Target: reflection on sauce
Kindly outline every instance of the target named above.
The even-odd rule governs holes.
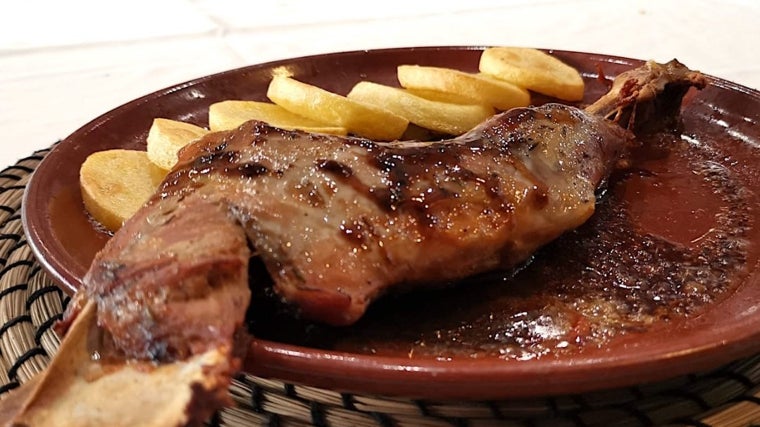
[[[457,358],[497,357],[518,360],[561,355],[604,346],[616,338],[645,331],[662,322],[698,315],[706,306],[726,295],[739,280],[752,242],[747,237],[752,228],[757,195],[750,193],[711,149],[670,134],[652,136],[634,156],[635,168],[615,175],[594,216],[579,229],[566,234],[537,253],[531,263],[518,272],[495,273],[474,278],[447,289],[387,297],[376,304],[358,324],[347,328],[333,328],[297,321],[269,295],[272,304],[259,304],[249,314],[252,333],[261,338],[314,347],[370,354],[416,357]],[[266,298],[267,290],[259,290],[259,299]]]
[[[626,185],[622,186],[623,198],[630,202],[629,211],[632,221],[648,232],[670,241],[678,245],[691,246],[703,239],[710,233],[717,217],[727,201],[720,197],[712,197],[713,190],[720,192],[730,192],[729,188],[720,188],[729,184],[723,176],[728,173],[722,165],[708,159],[699,160],[691,159],[688,150],[654,153],[649,152],[650,157],[635,160],[637,172],[628,177]],[[661,156],[668,156],[667,163],[662,161]],[[676,199],[679,203],[671,203]]]

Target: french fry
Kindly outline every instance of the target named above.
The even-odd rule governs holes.
[[[346,97],[365,103],[381,106],[417,125],[437,132],[454,135],[459,135],[471,129],[494,113],[491,107],[483,105],[468,105],[456,104],[433,101],[419,97],[405,90],[366,81],[362,81],[355,85]]]
[[[506,110],[516,107],[527,106],[530,102],[530,95],[528,91],[511,83],[483,75],[468,73],[453,69],[447,68],[412,65],[400,65],[397,70],[397,76],[401,85],[406,89],[433,91],[452,93],[470,100],[474,104],[486,104],[500,110]]]
[[[116,149],[97,152],[89,155],[80,168],[80,188],[85,207],[93,218],[109,230],[116,231],[129,218],[150,198],[166,175],[166,171],[149,160],[146,152],[142,151]]]
[[[383,108],[358,102],[315,86],[301,82],[287,76],[275,76],[269,84],[267,95],[273,102],[292,112],[327,124],[346,128],[349,132],[364,137],[379,140],[391,140],[398,139],[403,133],[408,125],[408,120]]]
[[[321,133],[341,135],[347,135],[347,129],[337,126],[331,126],[293,113],[276,104],[265,102],[237,100],[227,100],[212,104],[209,108],[209,126],[211,131],[217,131],[233,129],[250,120],[257,120],[265,122],[275,127],[291,130],[296,129],[314,133]]]
[[[147,152],[148,158],[158,166],[166,170],[172,169],[177,162],[177,152],[184,146],[208,133],[207,130],[189,123],[161,118],[155,118],[147,136]]]
[[[492,47],[484,50],[481,56],[479,66],[481,72],[540,93],[568,101],[577,101],[583,99],[584,89],[584,82],[578,71],[555,57],[536,49],[513,47]]]

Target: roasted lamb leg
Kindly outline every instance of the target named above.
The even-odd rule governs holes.
[[[596,190],[625,156],[635,132],[673,119],[687,88],[705,86],[705,78],[674,61],[663,65],[652,62],[617,77],[610,93],[585,110],[557,104],[515,109],[496,116],[462,136],[447,141],[379,143],[359,138],[329,136],[277,129],[260,122],[249,122],[233,131],[211,134],[180,152],[180,161],[151,201],[120,230],[97,255],[61,326],[64,331],[85,306],[94,311],[102,347],[112,359],[178,364],[217,349],[245,348],[238,344],[249,299],[247,265],[249,256],[260,257],[272,278],[276,292],[305,317],[336,325],[347,325],[360,318],[370,303],[389,289],[438,285],[490,270],[511,267],[526,260],[536,249],[587,220],[594,211]],[[201,386],[197,394],[209,397],[210,409],[224,400]],[[188,410],[187,422],[198,422],[209,412]],[[215,381],[219,391],[225,381]]]
[[[214,246],[212,233],[244,233],[253,252],[263,260],[281,297],[298,308],[304,317],[336,325],[351,324],[361,317],[368,305],[389,288],[437,285],[489,270],[510,267],[527,259],[536,249],[587,220],[594,210],[596,190],[624,155],[634,135],[628,129],[640,129],[673,116],[686,87],[704,84],[701,76],[674,62],[663,65],[652,63],[618,77],[611,92],[586,110],[558,104],[512,110],[492,118],[466,134],[448,141],[379,143],[367,140],[280,130],[259,122],[250,122],[231,132],[212,134],[181,152],[181,160],[152,201],[117,234],[93,262],[82,295],[98,302],[99,321],[130,356],[163,358],[187,354],[194,342],[207,337],[189,327],[176,336],[175,318],[191,317],[177,312],[178,303],[198,297],[202,308],[211,304],[202,292],[195,295],[198,280],[187,282],[186,273],[198,269],[196,261],[203,257],[209,282],[227,273],[229,249]],[[248,250],[241,236],[235,238],[236,259],[246,258]],[[248,281],[240,271],[235,278],[240,288]]]

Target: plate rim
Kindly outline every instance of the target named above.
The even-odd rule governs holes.
[[[324,350],[254,339],[249,351],[266,369],[251,368],[250,372],[273,376],[290,376],[296,371],[311,370],[312,374],[299,376],[308,380],[310,385],[338,388],[352,392],[368,392],[464,399],[531,397],[547,394],[563,394],[571,383],[574,391],[592,391],[600,388],[578,378],[600,371],[620,373],[604,380],[604,387],[632,385],[631,378],[640,376],[643,370],[680,375],[714,367],[754,353],[758,347],[751,342],[760,342],[760,328],[737,341],[707,343],[700,347],[674,349],[667,351],[636,352],[637,358],[615,356],[611,359],[605,357],[531,360],[528,368],[515,369],[507,363],[494,367],[493,359],[445,361],[412,358],[409,364],[399,357],[379,356]],[[134,99],[116,107],[87,122],[53,147],[37,167],[35,172],[52,164],[66,145],[108,123],[113,117],[179,90],[236,73],[332,56],[346,56],[420,50],[450,51],[455,50],[481,51],[488,45],[454,45],[450,46],[417,46],[343,51],[281,59],[239,67],[199,77],[163,88]],[[81,283],[81,277],[56,259],[52,260],[44,255],[50,251],[40,233],[39,225],[30,220],[29,209],[39,205],[34,172],[24,191],[21,208],[21,220],[28,243],[36,259],[56,283],[70,294],[75,288],[75,283]],[[645,60],[605,54],[551,49],[542,49],[549,52],[585,55],[588,59],[631,65],[640,64]],[[760,99],[760,91],[707,74],[710,83],[725,90],[736,91]],[[419,395],[420,387],[408,383],[429,382],[457,383],[454,390],[433,390]],[[513,382],[511,387],[477,393],[478,385],[486,381],[508,381]],[[515,385],[545,381],[539,389],[521,390]],[[720,350],[722,357],[717,360],[705,356]],[[324,366],[323,360],[330,360],[334,366],[325,373]],[[760,317],[743,317],[745,322],[757,323]],[[342,375],[341,382],[334,377],[351,368],[351,375]],[[558,373],[560,377],[548,380],[542,376]],[[401,386],[396,392],[388,389],[388,385]],[[642,354],[651,356],[644,363],[640,360]],[[388,378],[389,371],[403,373]],[[749,286],[758,286],[754,281]],[[760,268],[760,262],[753,267]]]

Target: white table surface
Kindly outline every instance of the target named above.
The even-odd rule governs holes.
[[[692,68],[754,88],[760,87],[760,1],[750,0],[610,0],[441,0],[433,1],[389,0],[369,2],[327,0],[315,1],[162,0],[102,1],[68,0],[64,2],[30,0],[5,3],[0,20],[0,169],[62,138],[95,117],[130,100],[159,89],[200,76],[250,64],[304,55],[359,49],[428,45],[510,45],[583,51],[665,61],[675,57]]]

